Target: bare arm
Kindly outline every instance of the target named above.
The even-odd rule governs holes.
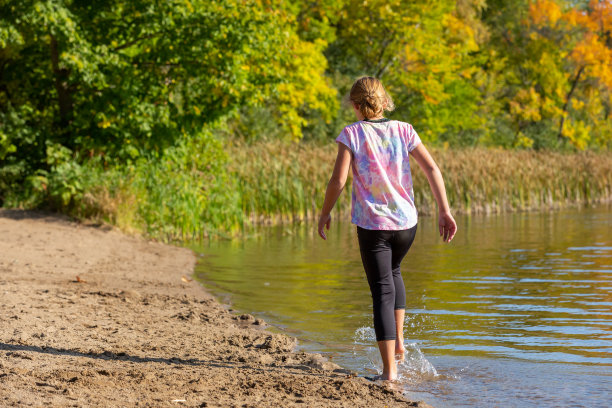
[[[445,242],[450,242],[453,238],[457,229],[456,223],[451,214],[446,194],[442,175],[437,165],[423,144],[421,142],[411,153],[426,175],[431,189],[438,206],[439,218],[439,231]]]
[[[344,188],[348,175],[348,171],[351,163],[352,155],[350,149],[342,143],[338,143],[338,152],[333,172],[327,187],[325,197],[318,224],[318,233],[323,239],[327,239],[324,231],[325,227],[329,230],[331,219],[331,211]]]

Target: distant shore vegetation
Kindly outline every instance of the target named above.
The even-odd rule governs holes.
[[[610,201],[612,184],[612,1],[519,0],[515,1],[456,0],[424,1],[377,0],[357,1],[204,0],[156,2],[142,0],[98,2],[11,0],[0,2],[0,205],[6,207],[45,208],[88,219],[99,219],[133,231],[168,240],[237,235],[254,223],[290,222],[313,218],[321,201],[335,155],[335,138],[344,125],[356,120],[343,98],[355,78],[368,74],[382,79],[398,107],[389,117],[412,123],[444,172],[451,207],[466,213],[543,209]],[[414,168],[415,200],[422,214],[436,211],[425,178]],[[343,194],[338,210],[347,213],[350,206],[350,194]]]

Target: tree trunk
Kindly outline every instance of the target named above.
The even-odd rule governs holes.
[[[55,36],[51,35],[50,48],[51,60],[56,92],[58,97],[59,115],[59,124],[63,131],[66,131],[69,124],[70,124],[73,114],[73,103],[71,94],[68,87],[69,70],[59,68],[59,53],[57,41]],[[69,146],[71,140],[67,140]]]
[[[569,103],[582,73],[583,73],[585,67],[583,65],[578,71],[572,83],[571,88],[566,97],[566,100],[563,107],[563,111],[560,123],[558,134],[558,138],[562,140],[562,133],[565,119],[565,115],[569,107]]]

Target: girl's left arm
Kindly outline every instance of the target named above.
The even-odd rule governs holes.
[[[327,239],[326,235],[324,231],[325,227],[329,230],[331,219],[330,213],[333,208],[345,185],[348,176],[348,172],[351,162],[352,154],[349,148],[342,143],[338,143],[338,152],[334,168],[333,173],[327,187],[324,203],[322,208],[318,224],[318,232],[322,239]]]

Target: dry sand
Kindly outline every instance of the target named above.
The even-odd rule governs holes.
[[[319,355],[293,351],[296,341],[290,337],[265,331],[265,323],[248,315],[237,316],[218,303],[196,282],[190,279],[196,259],[189,250],[124,235],[110,228],[83,225],[53,214],[12,210],[0,210],[0,399],[0,406],[118,406],[283,407],[430,407],[422,402],[410,402],[389,386],[353,376]]]

